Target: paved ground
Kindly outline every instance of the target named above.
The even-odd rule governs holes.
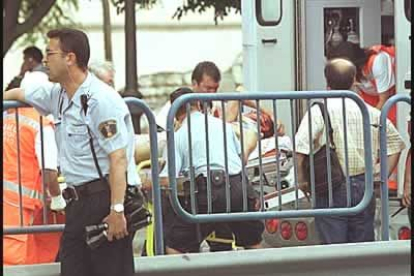
[[[143,248],[144,242],[146,238],[146,227],[137,231],[134,238],[133,243],[134,258],[135,257],[141,257],[141,253]],[[209,252],[209,248],[207,243],[205,241],[201,244],[200,248],[201,252]]]

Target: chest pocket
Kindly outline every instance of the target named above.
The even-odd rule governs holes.
[[[81,124],[83,125],[67,125],[66,130],[67,136],[65,140],[67,141],[68,148],[71,152],[82,155],[85,155],[90,153],[88,149],[89,141],[89,137],[86,124]]]

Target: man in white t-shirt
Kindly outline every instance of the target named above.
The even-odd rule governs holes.
[[[24,84],[25,80],[23,79],[28,79],[35,80],[41,82],[49,80],[47,74],[47,70],[43,64],[43,55],[40,49],[34,46],[26,48],[23,52],[23,61],[19,75],[14,78],[9,84],[6,90],[9,90],[13,88],[19,87]]]

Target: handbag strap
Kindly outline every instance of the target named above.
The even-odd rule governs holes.
[[[332,127],[330,118],[328,108],[327,111],[328,124],[329,138],[329,143],[334,147],[332,148],[336,148],[333,138],[333,129]],[[320,109],[322,117],[324,121],[325,127],[326,125],[326,119],[324,115],[324,109],[325,105],[323,103],[319,102],[315,102],[311,105],[318,105]]]

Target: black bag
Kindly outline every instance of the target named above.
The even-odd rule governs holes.
[[[345,177],[343,171],[336,153],[335,145],[333,139],[333,131],[329,115],[329,112],[327,112],[328,122],[328,129],[329,133],[328,138],[328,144],[323,146],[313,155],[314,161],[315,183],[315,193],[319,196],[328,196],[328,192],[329,186],[328,181],[327,158],[327,146],[329,145],[330,149],[329,149],[331,168],[331,172],[332,190],[334,190],[341,186],[345,181]],[[310,156],[308,155],[305,160],[305,169],[304,167],[305,176],[308,181],[308,186],[304,188],[306,193],[311,193],[310,165]],[[318,102],[311,105],[317,104],[319,107],[326,126],[326,121],[323,110],[324,105]]]
[[[139,187],[127,185],[124,203],[124,212],[127,223],[127,229],[130,235],[134,233],[138,230],[150,224],[151,220],[151,214],[145,206],[145,198],[141,191]],[[91,249],[95,249],[101,245],[102,243],[107,241],[105,232],[109,226],[105,223],[101,223],[97,225],[90,225],[85,227],[85,237],[87,245]]]

